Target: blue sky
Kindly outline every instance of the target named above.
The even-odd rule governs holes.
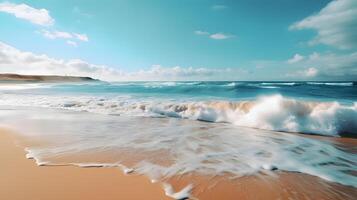
[[[0,2],[0,72],[34,74],[86,75],[109,80],[292,80],[357,80],[357,3],[353,0],[330,1],[326,0],[206,0],[158,0],[146,1],[142,0],[94,1],[90,0],[58,1],[53,0],[49,1],[31,0],[33,1],[12,1]]]

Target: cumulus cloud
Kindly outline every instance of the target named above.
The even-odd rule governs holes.
[[[88,42],[89,40],[88,36],[85,34],[73,33],[73,36],[79,40],[83,41]]]
[[[309,77],[313,77],[317,75],[318,71],[316,68],[312,67],[311,67],[306,70],[302,72],[304,76]]]
[[[26,20],[34,24],[45,26],[50,26],[54,25],[55,21],[49,14],[49,11],[45,9],[37,9],[30,6],[26,4],[17,4],[6,2],[0,4],[0,12],[5,12],[13,15],[18,18]],[[73,39],[86,42],[90,41],[86,34],[75,33],[71,33],[62,31],[43,29],[39,31],[44,37],[51,39],[59,39],[57,38],[66,39]],[[73,46],[77,46],[76,42],[67,40],[66,43]]]
[[[112,80],[116,79],[120,76],[122,72],[108,67],[107,66],[91,64],[82,60],[78,59],[65,60],[52,58],[44,54],[40,55],[29,52],[19,50],[13,47],[2,42],[0,42],[0,73],[17,73],[21,74],[58,75],[64,75],[87,76],[107,80]]]
[[[212,39],[218,40],[222,40],[227,39],[234,37],[235,36],[231,34],[219,33],[214,33],[212,34],[206,31],[197,30],[193,32],[197,35],[206,36],[207,36]]]
[[[315,67],[311,67],[306,69],[295,71],[297,72],[292,73],[288,73],[287,76],[290,77],[308,78],[311,78],[317,76],[318,72],[318,69],[314,68]]]
[[[71,46],[76,47],[79,45],[75,42],[70,40],[67,40],[66,43]]]
[[[320,71],[324,73],[321,75],[328,76],[353,76],[357,77],[357,52],[353,52],[353,53],[344,54],[340,55],[338,54],[330,53],[319,55],[314,55],[310,56],[310,60],[307,62],[311,62],[311,66],[315,65],[319,67]]]
[[[40,25],[43,26],[49,26],[53,25],[55,20],[51,17],[48,10],[44,9],[37,9],[30,6],[26,4],[17,4],[6,2],[2,3],[0,3],[0,12],[4,12],[6,13],[13,14],[15,17],[26,20],[34,24]]]
[[[46,55],[23,51],[2,42],[0,42],[0,73],[40,74],[86,76],[103,80],[118,81],[133,81],[140,80],[144,81],[189,80],[266,80],[288,79],[327,80],[355,80],[357,77],[357,52],[341,54],[329,53],[314,53],[307,55],[299,55],[305,58],[298,62],[294,62],[288,65],[286,60],[278,61],[262,61],[249,70],[245,70],[238,68],[220,68],[188,67],[176,66],[170,67],[158,65],[154,65],[150,68],[132,72],[126,72],[122,70],[103,65],[94,64],[78,59],[72,59],[66,60],[50,57]],[[257,68],[256,66],[263,66]]]
[[[72,34],[67,32],[57,31],[52,31],[44,30],[44,29],[40,31],[43,36],[50,39],[54,39],[61,38],[66,39],[73,38]]]
[[[305,76],[309,77],[313,77],[317,75],[318,71],[316,68],[311,67],[309,68],[305,71],[304,72]]]
[[[150,69],[146,70],[140,70],[140,71],[128,74],[129,76],[134,77],[139,77],[145,80],[184,80],[181,78],[185,78],[187,80],[195,80],[199,79],[204,80],[211,80],[217,78],[223,78],[219,76],[226,76],[231,73],[235,71],[229,68],[217,69],[211,69],[200,67],[200,68],[176,66],[172,67],[164,67],[160,65],[153,65]]]
[[[210,37],[211,39],[220,40],[228,39],[233,37],[233,35],[222,33],[214,33],[216,34],[211,34]]]
[[[310,16],[291,25],[289,29],[293,30],[312,29],[317,31],[317,36],[308,43],[312,45],[317,44],[324,44],[334,46],[341,49],[349,49],[357,47],[357,0],[334,0],[328,4],[321,10],[316,14]]]
[[[81,41],[88,42],[89,40],[88,36],[86,34],[72,33],[60,31],[55,31],[57,30],[52,31],[46,30],[44,29],[38,32],[43,35],[45,37],[51,39],[75,39]],[[67,44],[74,46],[74,43],[76,47],[77,45],[78,44],[73,41],[67,40]]]
[[[296,68],[296,71],[292,73],[291,72],[287,73],[287,76],[292,77],[305,77],[309,78],[314,77],[326,78],[341,77],[339,78],[348,77],[357,77],[357,52],[342,54],[328,53],[320,54],[315,52],[311,54],[306,56],[305,55],[306,59],[302,60],[299,62],[291,63],[292,70]]]
[[[304,58],[304,56],[302,56],[299,54],[295,54],[292,58],[287,61],[289,64],[296,63],[303,60]]]
[[[125,72],[121,70],[102,65],[98,65],[89,63],[80,59],[73,59],[67,60],[52,58],[46,55],[40,55],[29,52],[19,50],[7,44],[0,42],[0,73],[38,74],[43,75],[61,75],[84,76],[88,76],[102,80],[121,81],[148,80],[146,81],[175,80],[236,80],[240,75],[244,75],[245,71],[243,70],[226,68],[220,69],[185,67],[176,66],[172,67],[164,67],[159,65],[155,65],[148,69],[134,72]]]

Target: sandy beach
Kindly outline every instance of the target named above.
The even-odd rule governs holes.
[[[119,169],[113,168],[82,168],[70,166],[48,167],[38,167],[33,160],[26,159],[24,149],[15,145],[14,138],[10,132],[2,129],[0,132],[0,178],[0,199],[13,200],[70,200],[78,200],[103,199],[107,200],[128,199],[132,200],[153,199],[171,199],[166,197],[160,184],[153,184],[146,177],[135,175],[125,175]]]
[[[45,200],[66,199],[86,200],[95,199],[172,199],[166,196],[161,183],[151,183],[148,178],[135,174],[126,175],[116,168],[83,168],[72,166],[37,166],[33,160],[25,158],[25,152],[23,148],[17,145],[16,136],[10,130],[1,129],[0,134],[0,160],[1,164],[0,195],[3,199],[20,200],[24,199],[31,200],[47,199]],[[188,175],[174,177],[164,181],[170,183],[177,192],[191,183],[195,186],[192,191],[192,199],[210,200],[219,199],[309,199],[312,197],[315,199],[333,200],[340,199],[353,199],[357,194],[357,190],[354,188],[324,181],[318,178],[312,176],[299,173],[293,173],[279,172],[277,176],[269,176],[265,175],[250,177],[244,177],[237,179],[229,179],[223,176],[212,177],[188,174]]]
[[[318,199],[323,200],[353,200],[357,195],[357,191],[355,188],[332,183],[324,181],[321,179],[306,174],[281,172],[276,176],[266,176],[258,177],[254,176],[240,177],[242,178],[232,180],[224,176],[220,177],[197,176],[191,175],[172,178],[169,182],[177,188],[181,188],[193,182],[196,187],[193,190],[194,196],[204,200],[214,200],[218,199],[231,200],[239,199],[248,200],[259,200],[263,199],[272,200],[278,199],[285,200],[291,199],[298,200]]]

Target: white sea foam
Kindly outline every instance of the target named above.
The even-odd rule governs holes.
[[[229,83],[223,86],[232,87],[233,87],[237,85],[237,83],[236,82],[233,82]]]
[[[307,84],[314,85],[322,85],[337,86],[353,86],[353,82],[307,82]]]
[[[276,170],[301,172],[346,185],[357,186],[357,177],[352,174],[357,163],[356,156],[351,152],[345,150],[327,141],[322,141],[291,134],[239,127],[230,124],[212,123],[171,118],[155,118],[116,116],[96,114],[85,112],[76,112],[47,109],[35,109],[9,109],[0,111],[0,124],[6,124],[15,128],[26,137],[38,138],[49,141],[48,145],[34,148],[29,145],[27,158],[34,158],[39,165],[70,164],[86,167],[118,167],[126,173],[133,172],[146,175],[154,182],[170,177],[193,172],[206,175],[214,175],[229,174],[235,178],[248,175],[257,175],[261,172],[274,174]],[[122,167],[125,163],[120,155],[124,155],[126,151],[134,161],[137,155],[139,159],[130,166]],[[64,159],[83,154],[90,155],[92,154],[97,156],[90,156],[84,161],[78,162]],[[109,154],[115,156],[107,160]],[[61,158],[61,163],[58,163],[57,158]],[[249,110],[249,106],[245,108],[240,108]],[[116,159],[115,155],[119,155]]]
[[[191,184],[188,185],[180,191],[179,192],[175,192],[173,188],[170,184],[166,183],[163,184],[164,190],[166,195],[174,199],[178,200],[182,200],[190,198],[190,193],[193,187],[193,185]]]
[[[337,102],[310,102],[288,98],[278,95],[269,96],[260,98],[254,101],[229,102],[225,101],[193,101],[187,102],[138,99],[127,97],[114,97],[72,96],[54,96],[5,94],[0,96],[0,105],[31,106],[58,108],[77,111],[86,111],[90,112],[114,115],[135,116],[148,116],[155,117],[162,116],[214,122],[224,122],[242,126],[269,130],[317,134],[335,136],[346,133],[351,134],[356,134],[357,126],[357,103],[349,106],[341,104]]]
[[[97,167],[95,168],[104,167],[121,167],[121,165],[116,163],[68,163],[68,165],[72,165],[80,167],[86,168]]]
[[[111,168],[116,167],[121,169],[124,174],[130,174],[135,172],[135,170],[134,168],[130,168],[122,164],[118,163],[97,163],[99,162],[91,163],[87,163],[89,162],[83,163],[72,163],[74,162],[64,163],[62,164],[45,161],[44,162],[41,158],[41,153],[44,154],[43,150],[38,149],[36,150],[32,150],[29,148],[25,148],[26,153],[27,152],[25,156],[28,159],[34,159],[37,165],[40,166],[44,166],[48,165],[52,166],[65,165],[71,165],[80,167],[85,168],[102,168],[100,167],[107,168]]]
[[[177,85],[177,83],[175,82],[148,82],[144,84],[144,87],[149,88],[157,88],[168,87],[172,87]]]
[[[276,86],[282,86],[280,85],[285,86],[293,86],[297,84],[294,82],[264,82],[259,84],[263,85]]]
[[[280,87],[274,86],[259,86],[259,88],[269,89],[273,89],[278,88]]]
[[[46,88],[51,87],[51,84],[43,84],[31,83],[33,84],[27,83],[29,84],[0,84],[0,91],[4,91],[19,90],[26,90],[31,89]]]
[[[50,163],[46,161],[43,161],[39,158],[41,157],[37,155],[29,148],[25,148],[26,153],[27,152],[25,156],[28,159],[34,159],[37,165],[40,166],[44,166]]]

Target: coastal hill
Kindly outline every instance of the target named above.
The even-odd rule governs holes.
[[[14,82],[73,82],[92,81],[97,81],[97,80],[90,77],[86,77],[68,76],[46,75],[28,75],[10,74],[0,74],[0,82],[5,82],[9,81]]]

